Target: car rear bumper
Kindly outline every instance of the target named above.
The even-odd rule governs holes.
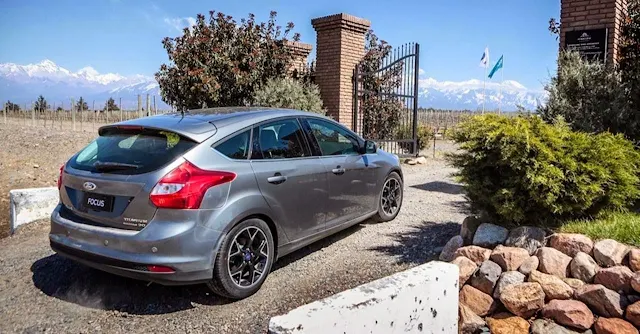
[[[122,230],[81,224],[59,216],[59,205],[51,214],[51,231],[49,235],[51,248],[59,254],[91,267],[118,275],[168,285],[177,285],[199,283],[211,279],[217,241],[221,233],[200,226],[194,222],[175,222],[153,221],[140,231]],[[152,272],[147,269],[148,265],[166,266],[175,270],[171,273]]]
[[[207,269],[196,272],[181,272],[177,271],[173,273],[154,273],[147,270],[145,264],[136,263],[123,261],[98,255],[84,251],[80,251],[56,242],[50,241],[51,248],[58,254],[82,264],[102,271],[129,278],[157,283],[164,285],[182,285],[202,283],[211,279],[212,273],[211,269]]]

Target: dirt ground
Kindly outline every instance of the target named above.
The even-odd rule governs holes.
[[[454,149],[449,143],[437,143],[436,159],[428,158],[428,165],[402,166],[405,174],[403,207],[395,221],[382,224],[362,223],[281,258],[258,293],[242,301],[233,302],[213,296],[204,285],[169,287],[119,277],[88,268],[58,255],[50,249],[47,236],[49,225],[46,219],[20,228],[15,235],[0,240],[0,333],[149,333],[264,333],[270,317],[285,313],[293,308],[434,259],[446,241],[459,232],[459,223],[465,218],[467,205],[461,188],[449,177],[454,170],[441,159],[444,152]],[[27,187],[55,186],[61,164],[96,136],[96,130],[73,131],[29,126],[17,121],[5,126],[0,119],[0,229],[5,236],[8,232],[9,190]]]
[[[87,128],[82,131],[78,130],[74,131],[56,128],[46,128],[40,125],[34,127],[22,121],[8,119],[8,125],[0,121],[0,238],[6,237],[9,232],[9,191],[13,189],[56,186],[60,166],[72,155],[87,144],[97,135],[97,131]]]

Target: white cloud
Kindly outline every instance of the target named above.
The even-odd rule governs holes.
[[[426,73],[425,70],[424,71],[421,67],[419,70],[419,75],[421,75],[421,76],[425,74]]]
[[[196,18],[192,17],[184,17],[182,18],[164,18],[164,23],[175,29],[179,31],[181,31],[186,27],[190,27],[196,24]]]
[[[189,26],[193,26],[195,25],[197,21],[196,22],[196,18],[192,17],[187,17],[183,19],[186,20]]]

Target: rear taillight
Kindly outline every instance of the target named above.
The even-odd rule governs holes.
[[[187,209],[198,209],[207,190],[212,187],[233,181],[237,175],[230,172],[203,170],[186,161],[161,179],[152,190],[150,195],[150,199],[153,204],[160,208]]]
[[[64,163],[60,168],[59,177],[57,183],[58,190],[59,189],[61,189],[62,181],[62,177],[64,169]]]

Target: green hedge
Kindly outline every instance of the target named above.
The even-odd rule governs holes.
[[[571,131],[564,121],[556,121],[553,125],[546,123],[537,116],[506,117],[492,114],[472,117],[459,125],[453,135],[454,140],[460,144],[461,152],[449,155],[451,163],[460,170],[457,175],[464,185],[473,209],[487,213],[496,223],[505,225],[520,224],[534,224],[555,225],[567,220],[596,216],[604,210],[626,210],[640,195],[640,154],[634,149],[633,144],[622,136],[605,133],[597,135]]]

